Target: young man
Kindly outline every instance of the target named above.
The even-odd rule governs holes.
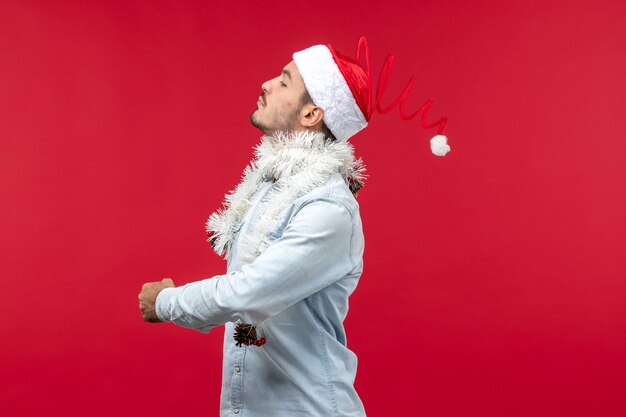
[[[296,53],[277,77],[265,82],[250,122],[265,134],[256,150],[256,157],[246,169],[241,183],[227,197],[223,208],[212,215],[206,223],[210,242],[217,253],[227,257],[227,274],[177,287],[170,279],[144,284],[139,297],[142,316],[149,322],[170,321],[181,326],[208,333],[215,326],[225,325],[221,416],[365,416],[364,408],[353,386],[357,365],[356,355],[348,349],[343,324],[348,308],[348,297],[354,290],[362,273],[364,241],[358,205],[354,196],[362,184],[362,167],[347,139],[366,126],[369,112],[352,92],[364,87],[365,71],[355,62],[339,54],[329,45],[318,45]]]

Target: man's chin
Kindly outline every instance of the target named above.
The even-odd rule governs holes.
[[[273,127],[275,128],[271,128],[261,122],[255,117],[256,111],[254,111],[250,117],[250,122],[252,126],[258,129],[266,136],[272,137],[277,135],[281,131],[286,133],[293,130],[292,128],[284,128],[284,129]]]
[[[255,120],[255,116],[256,110],[251,114],[250,118],[250,122],[252,126],[258,129],[263,133],[266,134],[267,129],[256,119]]]

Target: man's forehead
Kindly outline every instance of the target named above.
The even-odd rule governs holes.
[[[282,72],[284,74],[288,77],[293,81],[298,81],[303,82],[298,69],[294,61],[290,61],[287,65],[283,67]]]

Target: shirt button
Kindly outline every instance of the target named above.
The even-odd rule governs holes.
[[[240,412],[240,409],[238,408],[234,408],[233,411],[236,415],[237,414]]]
[[[235,366],[235,368],[234,368],[236,373],[240,373],[241,369],[240,366]]]

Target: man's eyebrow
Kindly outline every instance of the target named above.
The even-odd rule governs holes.
[[[292,79],[290,71],[286,69],[283,69],[282,72],[282,74],[284,74],[288,77],[291,82],[292,80]]]

